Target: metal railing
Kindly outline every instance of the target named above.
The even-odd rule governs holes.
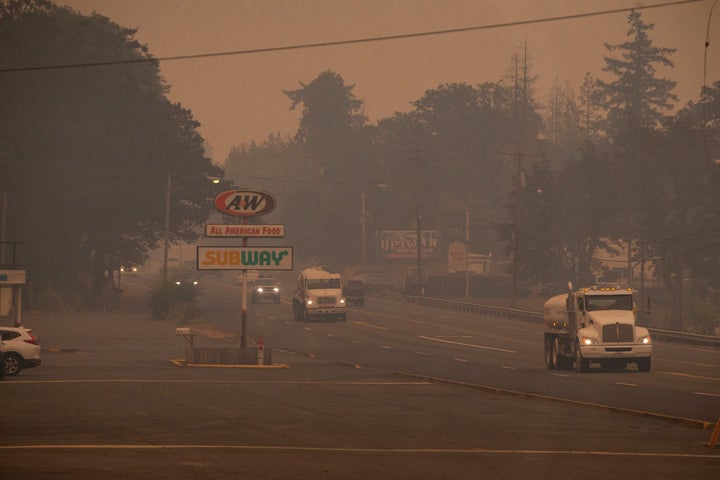
[[[543,320],[543,313],[539,312],[487,305],[429,297],[405,296],[407,301],[416,304],[429,307],[493,317],[541,324]],[[652,337],[657,340],[715,347],[720,349],[720,337],[714,336],[702,335],[668,330],[649,328]]]

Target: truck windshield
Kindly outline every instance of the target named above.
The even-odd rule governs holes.
[[[328,279],[309,279],[307,284],[307,288],[311,290],[318,289],[334,289],[341,288],[341,282],[339,278],[332,278]]]
[[[632,295],[603,295],[601,296],[585,296],[585,303],[587,311],[604,310],[632,310],[633,308]]]

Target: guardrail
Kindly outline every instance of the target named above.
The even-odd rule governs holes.
[[[429,297],[405,296],[406,300],[419,305],[491,317],[496,317],[533,323],[543,323],[543,313],[539,312],[487,305]],[[651,328],[649,330],[653,339],[681,343],[686,343],[720,348],[720,337]]]

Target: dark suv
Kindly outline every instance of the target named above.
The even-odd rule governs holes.
[[[262,300],[269,299],[276,303],[281,303],[280,284],[274,277],[260,277],[252,282],[250,293],[251,303],[258,303]]]

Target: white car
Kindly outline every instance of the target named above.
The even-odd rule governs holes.
[[[23,369],[41,365],[41,348],[39,339],[32,334],[32,330],[24,327],[10,327],[0,326],[0,336],[2,340],[2,344],[3,374],[12,376],[16,375]]]

